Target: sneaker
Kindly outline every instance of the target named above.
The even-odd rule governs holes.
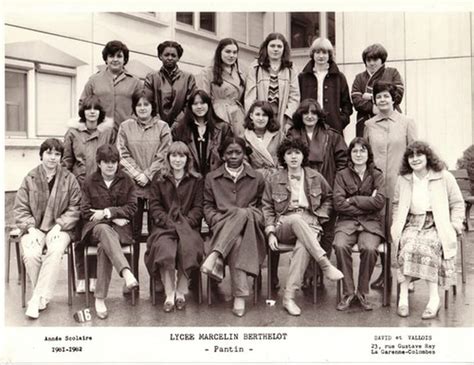
[[[89,291],[93,293],[95,292],[96,287],[96,283],[97,279],[93,278],[91,279],[89,279]]]
[[[36,319],[39,318],[39,301],[33,299],[29,301],[26,312],[25,311],[26,316],[32,319]]]
[[[80,294],[84,294],[85,292],[85,280],[83,279],[81,279],[77,281],[76,290],[77,293]]]

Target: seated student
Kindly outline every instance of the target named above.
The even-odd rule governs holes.
[[[334,206],[338,216],[334,246],[337,259],[344,276],[343,283],[343,297],[336,309],[342,311],[347,310],[356,298],[365,310],[372,310],[372,305],[365,296],[369,293],[369,282],[378,257],[377,248],[384,238],[384,231],[382,226],[381,211],[385,204],[383,172],[374,166],[372,150],[368,141],[361,137],[357,137],[351,141],[348,150],[349,160],[347,168],[337,172],[334,187]],[[352,248],[357,242],[360,252],[360,261],[357,294],[354,286],[352,264]]]
[[[44,310],[54,294],[54,289],[58,278],[62,256],[66,247],[74,240],[75,227],[80,215],[79,209],[81,198],[81,191],[75,176],[65,168],[59,165],[64,151],[63,144],[58,139],[52,138],[46,140],[41,144],[39,153],[41,164],[29,172],[23,181],[17,193],[14,206],[14,212],[16,224],[21,231],[21,245],[24,264],[33,286],[33,294],[27,306],[26,315],[31,318],[35,319],[39,317],[39,311]],[[46,245],[47,253],[42,257],[43,250]]]
[[[306,167],[308,160],[308,147],[298,139],[294,140],[284,140],[278,149],[278,156],[279,162],[284,168],[273,176],[266,186],[263,198],[263,212],[265,219],[265,230],[271,250],[278,251],[278,242],[295,245],[290,263],[287,281],[283,298],[283,307],[292,315],[298,316],[302,313],[294,300],[296,291],[301,285],[310,257],[314,258],[328,279],[336,281],[343,277],[342,273],[331,264],[320,244],[320,238],[322,231],[322,224],[328,220],[332,209],[332,193],[331,188],[321,174],[316,171]]]
[[[137,209],[137,199],[135,193],[135,185],[132,179],[121,170],[118,166],[120,158],[117,148],[110,144],[104,144],[97,149],[96,156],[98,170],[87,177],[83,185],[83,195],[81,205],[81,215],[84,222],[82,233],[82,241],[98,245],[97,260],[97,280],[95,294],[95,307],[97,315],[100,319],[105,319],[108,315],[105,303],[112,273],[113,266],[124,279],[125,285],[130,291],[139,286],[121,249],[121,244],[129,244],[133,243],[131,222]]]
[[[203,216],[202,209],[203,186],[201,176],[192,169],[193,162],[190,150],[186,144],[178,141],[172,143],[168,151],[163,169],[152,181],[149,213],[153,221],[153,230],[147,241],[147,250],[145,254],[145,263],[150,275],[163,282],[166,298],[163,307],[164,312],[171,312],[175,308],[181,310],[185,308],[185,296],[188,286],[188,279],[193,271],[198,269],[203,256],[204,244],[199,232]]]
[[[247,275],[256,277],[265,257],[265,240],[263,232],[263,217],[260,206],[265,183],[263,176],[247,164],[244,164],[244,157],[246,150],[246,142],[239,137],[225,139],[219,151],[225,164],[208,174],[205,179],[204,198],[204,214],[212,232],[211,251],[201,267],[201,271],[219,281],[223,279],[224,259],[229,262],[233,298],[234,296],[233,314],[241,318],[245,313],[245,297],[249,295]]]

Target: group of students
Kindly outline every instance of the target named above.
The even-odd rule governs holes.
[[[218,42],[213,65],[204,69],[197,79],[176,66],[184,51],[178,43],[169,40],[158,45],[158,56],[164,67],[147,76],[144,85],[125,70],[130,52],[121,41],[110,41],[101,52],[107,67],[90,78],[80,99],[79,122],[71,122],[63,142],[49,138],[40,147],[41,164],[27,175],[18,191],[14,208],[17,225],[20,230],[23,259],[34,289],[25,315],[36,319],[52,297],[62,254],[66,246],[74,241],[79,292],[85,291],[83,245],[98,245],[97,264],[91,265],[89,288],[95,293],[95,309],[99,318],[108,318],[105,302],[113,267],[124,278],[124,293],[138,288],[138,261],[144,211],[148,207],[148,237],[144,263],[158,285],[151,289],[165,291],[164,311],[183,310],[186,305],[186,295],[200,271],[210,276],[213,289],[217,291],[228,263],[234,300],[232,312],[239,317],[245,314],[245,298],[249,293],[248,276],[256,277],[265,258],[267,244],[272,250],[272,289],[278,290],[278,244],[294,245],[283,296],[283,306],[291,316],[301,313],[294,296],[305,280],[308,263],[312,257],[329,280],[343,280],[344,295],[336,309],[345,310],[357,300],[366,311],[373,308],[368,299],[369,283],[377,258],[377,247],[389,234],[381,224],[386,197],[390,199],[388,213],[393,219],[391,237],[397,252],[394,257],[401,289],[397,314],[408,316],[408,284],[415,278],[427,279],[431,296],[422,318],[434,318],[440,309],[437,282],[448,285],[455,279],[456,233],[461,233],[464,205],[459,187],[427,143],[416,142],[415,122],[398,111],[404,86],[397,71],[384,66],[388,54],[381,45],[370,45],[362,54],[367,69],[354,80],[352,99],[358,113],[357,136],[347,148],[342,133],[353,110],[345,78],[334,62],[331,42],[318,37],[310,48],[310,62],[298,76],[291,63],[289,45],[282,34],[270,33],[262,44],[258,56],[245,77],[238,67],[238,43],[229,37]],[[362,254],[357,291],[353,282],[351,248],[356,242]],[[135,245],[135,273],[121,251],[121,244]],[[205,253],[200,229],[205,223],[211,232],[209,252]],[[339,269],[330,264],[329,257],[334,246]]]

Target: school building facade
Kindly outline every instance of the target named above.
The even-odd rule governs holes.
[[[185,50],[178,66],[187,71],[198,73],[202,67],[210,64],[219,38],[230,37],[237,39],[240,45],[239,64],[244,71],[257,54],[259,46],[267,34],[274,31],[283,33],[289,41],[292,49],[292,59],[300,71],[309,59],[308,46],[315,37],[326,36],[335,44],[336,61],[351,86],[356,74],[364,70],[361,54],[366,46],[373,43],[382,43],[389,52],[387,65],[398,69],[405,82],[405,93],[401,107],[404,113],[414,118],[418,128],[419,138],[430,142],[446,161],[452,170],[464,150],[473,143],[474,73],[474,30],[472,13],[424,13],[402,12],[371,13],[355,12],[222,12],[174,12],[104,13],[5,14],[5,192],[16,191],[26,173],[39,163],[38,147],[45,138],[53,136],[64,137],[67,120],[77,116],[77,101],[88,78],[104,65],[101,54],[103,46],[110,40],[118,39],[126,43],[131,52],[127,69],[142,80],[147,73],[160,68],[161,64],[156,55],[156,45],[165,40],[177,40]],[[347,143],[355,134],[355,110],[344,133]]]

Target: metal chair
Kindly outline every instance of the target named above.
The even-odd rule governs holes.
[[[74,261],[73,254],[72,242],[66,248],[64,254],[67,254],[68,258],[68,263],[67,268],[68,274],[68,305],[72,307],[72,298],[75,293],[75,277],[73,259]],[[26,268],[22,259],[20,267],[21,289],[21,300],[23,309],[26,305]],[[19,238],[15,243],[19,252],[20,249],[20,243]],[[43,255],[47,250],[46,246],[43,251]]]
[[[272,299],[271,290],[272,292],[272,285],[271,280],[272,276],[271,269],[272,266],[271,261],[271,250],[269,246],[267,246],[267,267],[268,265],[267,272],[267,299]],[[319,267],[315,259],[311,258],[312,265],[313,269],[313,304],[317,304],[317,285],[319,273]],[[285,244],[283,243],[278,243],[279,253],[285,253],[293,251],[294,245]]]
[[[86,306],[88,307],[90,302],[89,297],[89,283],[88,266],[87,262],[89,256],[97,256],[97,252],[98,250],[97,246],[85,245],[84,250],[84,258],[85,280],[85,288]],[[122,245],[122,251],[124,255],[130,255],[131,269],[132,273],[135,273],[134,256],[134,251],[133,244]],[[136,289],[131,290],[132,300],[132,306],[135,306],[136,300]]]

